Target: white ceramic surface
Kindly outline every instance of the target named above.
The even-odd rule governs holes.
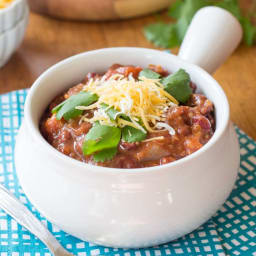
[[[19,46],[23,39],[26,29],[28,23],[29,15],[29,10],[27,6],[24,11],[22,19],[13,27],[10,29],[0,34],[0,68],[5,65],[5,64],[9,59],[11,56]]]
[[[210,73],[212,73],[220,66],[239,44],[242,38],[242,27],[236,18],[230,13],[222,8],[214,7],[205,7],[198,11],[194,17],[190,25],[180,48],[179,57],[203,68]]]
[[[16,25],[23,17],[26,9],[28,7],[27,0],[14,0],[8,7],[1,9],[0,10],[0,34],[10,29]]]
[[[25,118],[17,139],[15,151],[15,162],[19,180],[28,198],[42,214],[65,231],[85,240],[104,245],[116,247],[145,247],[167,242],[191,231],[211,217],[227,198],[234,184],[239,164],[239,146],[234,130],[229,120],[229,106],[224,92],[215,80],[204,70],[169,53],[149,49],[128,47],[103,49],[80,54],[67,59],[53,66],[40,76],[32,87],[27,97],[25,108]],[[120,169],[99,167],[86,164],[63,155],[48,144],[41,135],[38,126],[42,114],[49,102],[58,94],[67,88],[81,81],[88,71],[103,72],[114,63],[139,65],[146,68],[150,64],[161,65],[169,71],[173,72],[183,67],[190,75],[192,80],[205,95],[214,102],[216,113],[216,131],[208,143],[198,151],[184,158],[162,166],[138,169]]]

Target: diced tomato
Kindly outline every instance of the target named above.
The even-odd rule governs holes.
[[[107,71],[105,75],[106,75],[106,79],[107,79],[113,75],[116,74],[121,74],[128,78],[129,74],[132,74],[134,78],[138,78],[138,76],[140,72],[142,69],[141,67],[129,66],[122,66],[118,64],[115,64]]]

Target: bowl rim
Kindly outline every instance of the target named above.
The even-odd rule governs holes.
[[[0,15],[1,15],[9,11],[14,8],[16,8],[14,7],[20,3],[20,2],[24,2],[25,4],[25,0],[13,0],[8,6],[4,8],[0,8]]]
[[[88,169],[92,171],[107,173],[121,173],[137,174],[158,171],[165,168],[169,168],[170,169],[188,162],[200,156],[216,144],[226,130],[229,124],[230,114],[230,107],[226,96],[223,90],[217,81],[207,72],[200,67],[183,60],[177,56],[164,51],[140,47],[110,47],[108,48],[103,48],[80,53],[67,58],[53,65],[41,74],[35,81],[30,89],[25,102],[24,113],[24,120],[31,136],[46,150],[67,165],[77,166],[79,168]],[[88,57],[92,54],[99,54],[105,51],[124,51],[127,50],[138,50],[151,52],[153,54],[167,54],[176,58],[179,62],[191,67],[194,71],[191,72],[199,72],[203,79],[215,84],[215,86],[223,100],[222,104],[222,108],[226,109],[226,114],[221,123],[212,136],[209,141],[198,150],[191,154],[182,158],[166,164],[151,167],[135,168],[117,168],[98,166],[79,161],[68,156],[60,152],[47,142],[38,129],[38,122],[35,126],[31,116],[31,103],[34,93],[40,85],[42,80],[49,75],[55,72],[55,69],[57,69],[63,65],[71,64],[74,59]]]

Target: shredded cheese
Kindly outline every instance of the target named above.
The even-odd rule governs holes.
[[[141,141],[144,142],[148,142],[156,140],[163,140],[164,138],[164,136],[157,136],[159,137],[154,137]]]
[[[143,77],[136,81],[130,74],[127,78],[120,74],[114,74],[108,79],[104,76],[99,79],[90,79],[88,83],[84,86],[83,90],[97,94],[99,98],[97,102],[89,106],[80,106],[76,109],[85,110],[95,109],[93,118],[85,118],[83,119],[92,123],[98,121],[102,124],[112,125],[122,127],[129,125],[146,133],[146,130],[150,132],[155,132],[163,128],[171,132],[170,126],[157,126],[157,123],[165,119],[166,110],[171,106],[178,104],[178,101],[171,95],[163,89],[163,85],[161,84],[159,79],[151,79]],[[124,114],[129,117],[130,121],[119,118],[115,121],[111,120],[105,112],[100,106],[102,103],[107,104],[110,108],[112,107],[120,113]],[[138,124],[140,120],[143,124]]]
[[[165,128],[167,131],[168,129],[168,131],[170,135],[174,135],[175,134],[175,130],[169,125],[167,123],[159,122],[156,124],[157,129],[158,128]]]

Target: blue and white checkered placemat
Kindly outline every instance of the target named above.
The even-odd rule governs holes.
[[[0,96],[0,182],[13,193],[42,221],[61,243],[65,247],[71,252],[79,256],[103,255],[108,256],[140,256],[193,255],[221,256],[228,255],[240,255],[247,256],[256,255],[255,208],[256,210],[256,143],[239,129],[235,128],[239,138],[241,150],[241,166],[236,184],[228,200],[216,214],[209,221],[199,228],[191,233],[177,240],[164,245],[151,248],[134,250],[107,248],[84,242],[61,231],[45,219],[30,203],[24,194],[20,186],[15,172],[13,151],[15,143],[15,137],[18,131],[23,115],[24,103],[27,92],[26,90],[20,90]],[[36,238],[18,224],[0,209],[0,256],[50,256],[48,249]]]

